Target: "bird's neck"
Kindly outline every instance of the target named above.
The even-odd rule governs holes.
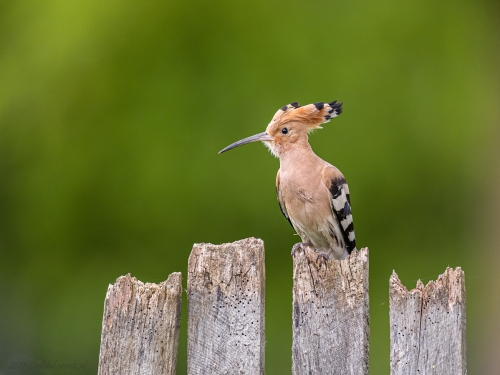
[[[313,151],[306,139],[306,142],[297,143],[293,145],[293,147],[283,149],[279,156],[280,162],[280,170],[296,169],[299,165],[306,165],[317,162],[319,160],[321,160]]]

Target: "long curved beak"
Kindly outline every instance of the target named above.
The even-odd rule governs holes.
[[[269,135],[265,132],[263,132],[243,139],[231,144],[220,151],[219,151],[218,155],[229,150],[237,147],[242,145],[254,142],[261,141],[265,142],[266,141],[272,141],[275,139]]]

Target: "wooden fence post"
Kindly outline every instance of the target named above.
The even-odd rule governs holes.
[[[303,252],[297,253],[294,258],[293,319],[292,373],[296,375],[309,374],[368,375],[369,343],[369,308],[368,285],[368,249],[364,248],[341,261],[332,260],[316,262],[317,255],[307,247]]]
[[[189,258],[188,275],[188,375],[212,374],[264,374],[265,334],[265,286],[264,245],[261,239],[249,238],[232,243],[217,246],[210,244],[195,244]]]
[[[137,375],[175,374],[180,323],[182,286],[181,273],[172,273],[167,280],[159,284],[143,283],[129,274],[118,278],[115,284],[108,287],[104,307],[98,374],[103,375]]]
[[[390,278],[390,301],[391,375],[466,375],[466,310],[465,285],[464,274],[459,266],[455,270],[448,268],[435,282],[431,281],[424,287],[420,279],[417,283],[416,289],[409,292],[401,283],[395,271]]]

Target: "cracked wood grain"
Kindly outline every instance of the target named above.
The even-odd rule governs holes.
[[[390,279],[390,301],[391,375],[466,375],[466,304],[464,272],[458,267],[455,269],[447,268],[444,274],[440,275],[436,281],[430,281],[425,287],[419,279],[416,288],[410,292],[404,287],[394,271]]]
[[[264,245],[261,239],[249,238],[237,242],[219,245],[205,244],[195,244],[189,258],[188,275],[188,375],[213,374],[264,374],[265,334],[265,286]]]
[[[368,375],[369,341],[369,308],[368,285],[368,249],[364,248],[341,261],[333,260],[324,261],[319,259],[312,249],[308,248],[294,256],[293,319],[292,373],[296,375],[311,374]]]
[[[180,323],[182,287],[181,273],[171,273],[167,280],[159,284],[143,283],[129,274],[118,278],[115,284],[109,286],[105,299],[100,350],[98,374],[103,375],[121,374],[142,375],[175,374]]]

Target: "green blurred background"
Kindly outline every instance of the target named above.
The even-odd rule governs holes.
[[[435,278],[449,266],[461,266],[466,273],[468,361],[470,374],[498,374],[500,363],[500,281],[497,274],[500,266],[499,120],[500,88],[500,2],[488,0],[431,1],[355,0],[350,2],[250,1],[172,1],[152,2],[55,0],[48,2],[3,0],[0,11],[0,374],[42,374],[62,372],[7,369],[12,362],[31,360],[86,364],[81,374],[97,373],[103,302],[108,285],[127,272],[146,282],[161,282],[173,271],[182,271],[185,280],[188,255],[194,242],[223,243],[253,236],[265,240],[267,274],[266,327],[266,373],[288,374],[291,367],[292,262],[289,251],[297,239],[277,206],[274,183],[279,163],[259,144],[250,145],[219,156],[216,152],[233,141],[263,131],[277,109],[289,102],[344,101],[344,113],[309,139],[316,153],[341,169],[349,181],[358,245],[370,247],[371,375],[389,374],[388,278],[394,268],[406,286],[413,288],[419,277],[425,282]],[[184,300],[178,374],[186,373],[186,305]]]

